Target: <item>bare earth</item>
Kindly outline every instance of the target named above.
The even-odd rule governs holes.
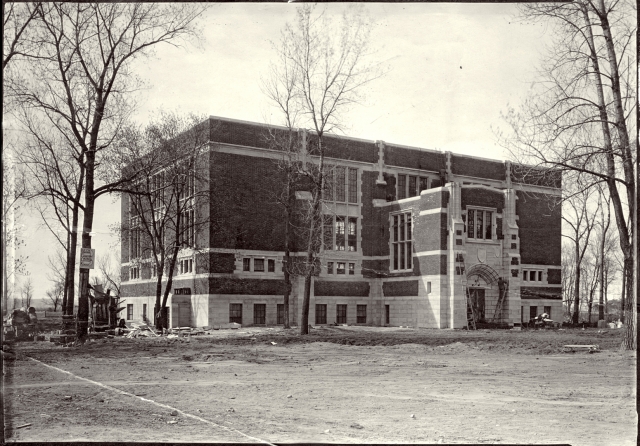
[[[576,445],[635,445],[637,428],[635,389],[636,354],[618,351],[621,330],[464,331],[350,327],[315,328],[307,339],[280,328],[256,328],[214,331],[211,335],[174,339],[160,338],[106,339],[68,348],[47,342],[17,343],[12,347],[13,355],[3,355],[4,434],[6,442],[39,441],[220,442],[457,443],[568,443]],[[600,344],[599,353],[562,353],[562,344]],[[44,364],[72,373],[64,373]]]

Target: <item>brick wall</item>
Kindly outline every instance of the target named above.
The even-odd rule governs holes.
[[[442,153],[405,148],[385,143],[385,147],[384,160],[386,165],[413,168],[435,172],[439,172],[440,169],[446,168],[446,155]]]
[[[235,254],[229,253],[218,253],[211,252],[207,253],[198,253],[196,256],[196,272],[197,274],[210,272],[215,273],[233,273],[235,269]]]
[[[378,160],[378,149],[373,141],[369,142],[346,139],[328,135],[325,135],[323,139],[325,144],[325,156],[335,158],[353,160],[371,163],[376,163]],[[316,138],[313,134],[312,138]]]
[[[534,194],[517,191],[516,212],[519,218],[517,222],[519,227],[521,263],[559,266],[561,262],[561,206],[556,203],[557,197],[544,194]]]
[[[418,296],[418,290],[419,284],[417,280],[411,280],[407,281],[389,281],[383,283],[383,292],[385,297],[413,296]]]
[[[285,289],[284,282],[280,280],[258,279],[244,279],[216,278],[212,277],[208,279],[209,281],[209,294],[235,294],[258,295],[277,295],[284,294]]]
[[[534,185],[549,187],[561,188],[562,184],[562,175],[561,171],[549,169],[545,169],[512,163],[511,168],[511,178],[513,182]]]
[[[562,300],[562,290],[557,287],[531,287],[521,286],[520,289],[521,299],[543,299]]]
[[[465,187],[461,189],[461,207],[464,211],[468,205],[484,207],[496,208],[498,213],[501,213],[504,206],[504,194],[500,191],[494,191],[478,188],[469,188]]]
[[[314,296],[342,296],[365,297],[369,296],[369,282],[354,282],[332,281],[316,281],[314,285]]]
[[[550,284],[561,284],[561,269],[548,269],[547,274],[547,282]]]
[[[476,158],[472,158],[451,154],[451,170],[454,175],[464,175],[482,178],[493,179],[503,181],[506,177],[505,165],[501,162],[497,161],[484,160]]]
[[[447,275],[447,254],[441,254],[439,255],[429,255],[417,257],[414,257],[414,271],[418,269],[419,273],[423,275]]]
[[[362,273],[365,278],[374,278],[385,277],[388,275],[389,267],[389,259],[383,260],[362,260]]]

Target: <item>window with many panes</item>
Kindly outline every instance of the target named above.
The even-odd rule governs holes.
[[[315,323],[318,324],[326,324],[327,322],[327,305],[325,304],[316,304],[315,317]]]
[[[190,169],[184,176],[184,183],[180,185],[179,196],[179,201],[180,211],[178,217],[178,224],[180,229],[178,235],[178,241],[181,246],[193,247],[195,243],[195,212],[194,208],[195,192],[195,178],[193,170]]]
[[[399,174],[397,181],[397,200],[417,196],[419,196],[421,191],[428,189],[429,181],[428,177],[423,177],[411,175]]]
[[[485,240],[492,240],[494,235],[493,232],[493,211],[472,208],[468,208],[467,211],[465,222],[467,226],[467,235],[468,239]]]
[[[251,270],[251,266],[250,268],[251,263],[251,259],[249,258],[243,258],[243,271],[247,272]]]
[[[325,172],[325,188],[323,196],[326,201],[330,201],[354,203],[358,203],[358,171],[354,168],[349,168],[342,166],[335,166],[327,165]]]
[[[392,231],[391,240],[391,269],[396,271],[409,270],[413,269],[412,260],[412,220],[411,211],[391,215],[391,227]]]
[[[254,304],[254,324],[257,325],[265,325],[266,323],[266,304]]]
[[[338,304],[336,307],[336,323],[341,324],[346,324],[347,322],[347,305],[345,304]]]
[[[127,320],[132,320],[133,318],[133,304],[127,304]]]
[[[360,324],[366,324],[367,314],[367,305],[357,305],[357,323]]]
[[[254,261],[254,272],[264,272],[264,259],[255,258]]]
[[[345,262],[337,262],[337,274],[342,275],[346,274],[345,273]]]
[[[230,304],[229,317],[229,322],[231,323],[235,323],[242,324],[242,304],[232,304],[234,303]]]
[[[284,314],[284,304],[277,304],[277,324],[279,325],[284,324],[285,319]]]
[[[139,279],[140,277],[140,266],[136,265],[137,266],[131,266],[129,271],[130,273],[130,279]]]
[[[325,251],[333,250],[354,252],[358,251],[357,241],[358,227],[358,221],[357,217],[334,216],[325,215],[323,219],[323,243]]]

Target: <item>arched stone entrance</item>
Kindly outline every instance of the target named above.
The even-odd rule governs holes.
[[[470,309],[468,305],[468,319],[472,311],[475,322],[487,322],[495,318],[495,314],[489,312],[496,309],[499,301],[499,297],[502,292],[502,281],[497,272],[489,265],[483,263],[479,263],[470,267],[466,273],[466,292],[469,299]],[[498,298],[487,299],[486,290],[493,287],[496,283],[499,285]],[[492,302],[491,311],[487,304],[488,299]]]

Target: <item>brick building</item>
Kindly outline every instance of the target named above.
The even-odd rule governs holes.
[[[333,167],[333,183],[324,207],[323,247],[320,254],[321,271],[313,280],[309,321],[313,324],[337,323],[459,329],[467,324],[466,292],[472,297],[481,320],[517,325],[546,310],[557,321],[562,320],[561,279],[561,216],[559,206],[552,206],[561,193],[559,178],[551,188],[509,163],[389,143],[326,135],[326,163]],[[232,321],[246,325],[283,324],[283,211],[273,197],[281,175],[276,162],[283,156],[267,144],[266,134],[279,128],[212,116],[204,125],[209,133],[209,144],[201,159],[208,173],[209,202],[195,204],[210,213],[216,224],[194,236],[196,248],[181,251],[168,308],[171,326],[224,326]],[[152,316],[155,299],[155,281],[151,262],[133,258],[139,251],[140,238],[123,237],[122,248],[123,294],[127,319],[136,320]],[[300,322],[304,278],[294,278],[290,307],[291,323]],[[122,196],[122,222],[130,221],[128,197]],[[303,256],[306,244],[303,240],[294,240],[294,255]],[[297,133],[302,144],[313,144],[313,135],[303,131]],[[501,289],[506,290],[503,305],[497,306]],[[224,196],[224,204],[212,204]]]

